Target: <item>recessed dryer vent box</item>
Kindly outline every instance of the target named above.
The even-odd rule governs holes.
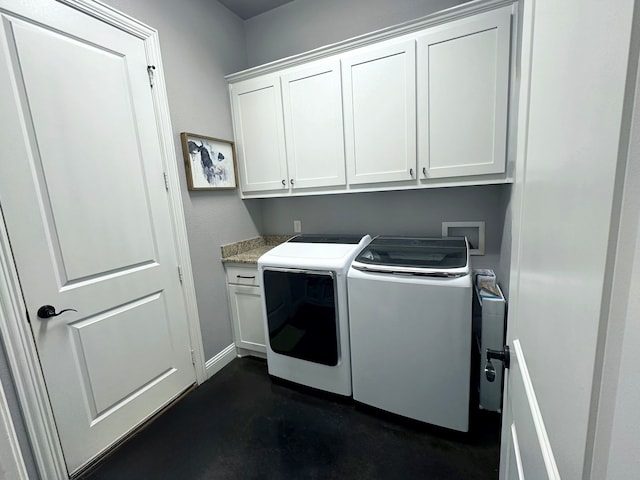
[[[485,251],[485,222],[481,221],[474,222],[442,222],[442,237],[461,236],[466,236],[469,242],[470,249],[469,251],[470,255],[484,255]]]

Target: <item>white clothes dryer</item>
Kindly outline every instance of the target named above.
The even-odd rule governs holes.
[[[367,235],[299,235],[267,252],[257,261],[263,297],[263,318],[266,334],[268,370],[270,375],[325,391],[345,396],[352,395],[347,292],[347,272],[354,257],[372,238]]]

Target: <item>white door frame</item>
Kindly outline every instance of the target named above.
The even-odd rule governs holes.
[[[0,463],[4,474],[11,478],[15,478],[21,480],[28,480],[28,475],[21,451],[18,439],[15,430],[2,384],[0,382],[0,439],[3,443],[8,444],[9,449],[0,448]]]
[[[27,432],[30,439],[38,472],[42,478],[67,478],[68,474],[30,327],[5,224],[0,219],[0,333],[4,339],[9,366],[13,376],[18,398],[23,411]],[[183,275],[183,291],[196,378],[198,385],[206,380],[205,361],[187,236],[175,150],[158,35],[156,30],[96,0],[56,0],[79,11],[115,27],[144,41],[148,65],[154,65],[152,96],[160,143],[163,167],[167,177],[170,209],[177,250],[177,255]],[[8,0],[0,0],[0,11],[12,12],[21,8]]]

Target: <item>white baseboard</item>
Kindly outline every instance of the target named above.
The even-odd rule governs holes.
[[[255,350],[251,350],[238,347],[237,349],[237,353],[238,357],[245,357],[250,356],[259,358],[267,360],[267,356],[266,353],[257,351]]]
[[[214,375],[233,360],[233,359],[237,357],[237,351],[235,345],[231,344],[216,355],[210,359],[206,361],[205,367],[207,379],[211,378]]]

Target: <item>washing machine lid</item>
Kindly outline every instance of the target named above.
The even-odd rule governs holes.
[[[469,254],[468,243],[465,237],[446,237],[438,238],[378,236],[360,251],[352,263],[352,267],[359,270],[395,274],[406,274],[451,277],[457,277],[469,274]]]

